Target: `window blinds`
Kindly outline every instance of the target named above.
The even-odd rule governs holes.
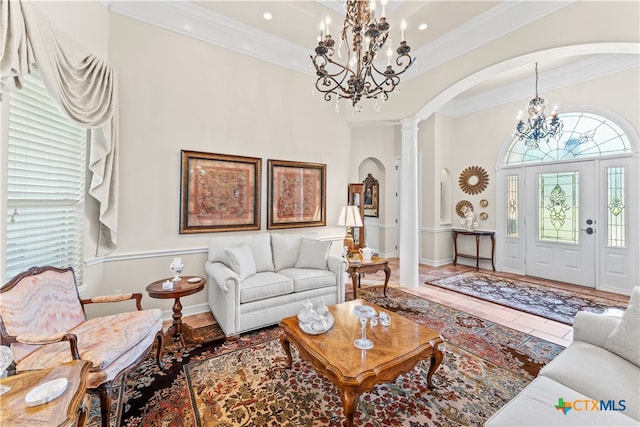
[[[77,280],[81,281],[84,200],[85,188],[85,164],[86,130],[73,123],[60,112],[37,73],[25,77],[23,89],[11,92],[9,99],[9,123],[7,208],[6,259],[5,280],[31,267],[49,265],[62,268],[70,266],[75,268]]]

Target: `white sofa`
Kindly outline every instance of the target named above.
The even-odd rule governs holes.
[[[208,303],[216,320],[226,335],[231,336],[277,323],[283,318],[300,312],[302,301],[323,299],[326,305],[344,302],[345,297],[346,259],[329,254],[331,242],[319,240],[315,234],[289,234],[261,233],[252,235],[214,237],[210,239],[208,257],[204,267],[209,277],[208,294]]]
[[[629,305],[623,316],[619,317],[583,312],[577,314],[573,327],[573,343],[540,371],[539,376],[512,400],[486,421],[485,426],[640,426],[640,287],[635,287]],[[563,410],[557,406],[568,408]]]

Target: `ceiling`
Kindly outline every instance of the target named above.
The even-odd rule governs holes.
[[[251,26],[281,38],[306,47],[311,50],[316,46],[319,35],[319,23],[328,15],[331,19],[331,32],[336,40],[345,16],[343,0],[305,1],[237,1],[195,1],[194,3],[212,12],[224,15],[234,20]],[[499,4],[499,1],[392,1],[387,2],[386,9],[387,21],[391,24],[392,32],[391,37],[398,42],[400,37],[400,24],[403,19],[407,22],[407,40],[414,49],[424,46]],[[265,20],[263,15],[266,11],[272,15],[272,20]],[[424,23],[429,27],[425,30],[419,30],[418,26]],[[382,11],[377,10],[378,17]]]
[[[299,0],[293,1],[275,0],[137,1],[104,0],[111,10],[256,57],[294,70],[314,75],[309,57],[316,45],[320,34],[320,21],[330,16],[330,32],[336,40],[344,19],[344,0]],[[463,53],[571,4],[574,0],[560,1],[532,1],[528,2],[471,0],[389,0],[385,7],[386,17],[391,26],[392,45],[398,45],[400,21],[407,21],[406,39],[418,61],[416,65],[420,72],[424,72]],[[486,102],[508,102],[504,99],[505,87],[509,87],[514,100],[534,93],[534,63],[495,75],[458,95],[443,108],[442,112],[455,116],[490,107]],[[540,67],[541,81],[540,90],[551,90],[562,86],[638,66],[638,55],[608,55],[585,55],[545,61]],[[271,14],[271,20],[264,19],[265,13]],[[419,30],[420,24],[426,24],[427,29]],[[377,14],[381,13],[379,0]],[[580,79],[579,73],[587,73]]]

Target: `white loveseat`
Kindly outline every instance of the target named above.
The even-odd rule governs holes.
[[[486,426],[640,426],[640,287],[635,287],[629,305],[622,318],[586,312],[577,313],[573,327],[573,343],[541,370],[539,376],[520,393],[486,422]]]
[[[215,237],[210,239],[208,257],[204,267],[209,277],[208,302],[215,319],[228,337],[277,323],[283,318],[299,313],[303,301],[322,299],[328,305],[344,302],[347,260],[329,253],[331,242],[318,240],[316,234],[289,234],[262,233],[253,235]]]

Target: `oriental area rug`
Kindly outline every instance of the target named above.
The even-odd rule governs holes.
[[[566,324],[572,325],[577,311],[588,311],[596,313],[601,313],[608,308],[626,309],[627,304],[611,299],[568,291],[563,289],[539,285],[531,282],[506,278],[480,272],[471,271],[424,283],[450,290],[539,316]]]
[[[245,334],[235,340],[219,340],[200,345],[189,345],[182,350],[174,340],[169,340],[165,356],[166,368],[161,372],[153,362],[153,353],[128,375],[124,386],[114,387],[114,413],[118,417],[112,425],[139,426],[328,426],[343,425],[343,408],[338,392],[331,382],[315,372],[311,365],[301,359],[292,345],[293,365],[290,369],[285,368],[285,356],[278,339],[280,328],[272,327]],[[394,288],[387,289],[388,299],[383,296],[381,287],[369,287],[361,290],[359,297],[440,332],[444,339],[444,360],[434,375],[435,389],[431,390],[425,384],[428,362],[421,362],[411,371],[398,377],[393,383],[378,385],[360,397],[355,419],[355,426],[455,426],[480,425],[528,384],[545,364],[562,351],[563,347],[404,292]],[[99,411],[95,398],[90,425],[99,425]]]

